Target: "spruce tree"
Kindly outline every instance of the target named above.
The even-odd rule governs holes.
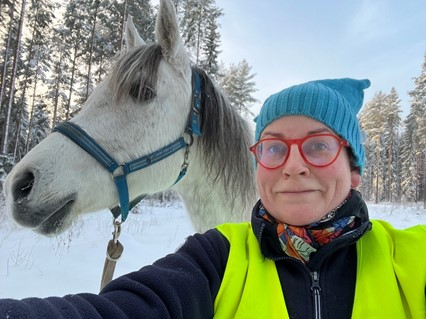
[[[415,90],[408,92],[411,98],[410,113],[416,121],[416,137],[414,146],[416,150],[416,169],[417,183],[419,190],[418,200],[423,200],[424,206],[426,209],[426,53],[422,67],[421,74],[414,79],[415,85]]]
[[[379,91],[373,97],[364,107],[359,116],[361,129],[366,133],[367,139],[365,143],[366,157],[369,161],[366,166],[371,168],[365,172],[364,179],[367,179],[367,183],[371,188],[365,193],[370,194],[369,200],[373,200],[377,203],[382,200],[383,192],[383,181],[386,167],[383,165],[385,157],[385,150],[383,140],[384,125],[385,119],[383,109],[385,108],[387,96],[383,92]],[[363,186],[361,187],[361,188],[364,193]]]
[[[251,67],[244,58],[242,61],[237,64],[231,64],[228,68],[224,70],[220,81],[221,85],[227,96],[232,106],[241,114],[247,116],[255,116],[250,110],[250,108],[257,101],[252,94],[257,91],[256,88],[256,84],[253,80],[256,74],[251,73]]]
[[[415,115],[411,112],[410,112],[404,122],[404,128],[401,139],[401,186],[402,198],[404,201],[413,202],[419,200],[420,194],[418,187],[417,164],[417,157],[416,155],[417,151],[416,147],[417,141],[417,123]]]
[[[217,19],[223,14],[221,9],[216,6],[214,0],[183,0],[181,4],[181,9],[180,26],[184,45],[186,46],[193,57],[195,64],[199,66],[207,64],[211,65],[215,58],[214,55],[218,53],[217,48],[220,41],[220,35],[217,31]]]
[[[202,46],[202,55],[200,63],[200,67],[202,68],[210,75],[216,80],[217,80],[219,76],[219,72],[218,57],[220,53],[219,46],[220,48],[220,34],[218,30],[219,27],[217,23],[218,18],[223,15],[222,10],[216,8],[212,8],[212,10],[209,14],[207,18],[207,24],[205,28],[205,38],[204,42]]]
[[[34,112],[34,105],[45,101],[38,90],[47,80],[47,76],[51,69],[50,59],[52,51],[51,45],[52,25],[56,5],[47,0],[31,2],[29,8],[27,16],[27,36],[24,41],[23,46],[25,52],[22,76],[23,80],[20,103],[18,106],[19,117],[17,121],[17,128],[15,132],[14,143],[14,156],[20,156],[28,151],[28,147],[22,148],[21,144],[29,145],[29,132],[35,123],[31,120]],[[25,137],[24,141],[19,142],[23,135]]]
[[[401,101],[395,88],[393,87],[389,95],[387,95],[383,109],[381,110],[384,114],[383,131],[383,139],[385,156],[384,171],[383,200],[390,201],[400,200],[400,177],[399,152],[399,133],[401,122],[400,113],[402,112],[400,104]]]

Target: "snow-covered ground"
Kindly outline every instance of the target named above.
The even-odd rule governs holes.
[[[88,292],[98,293],[107,243],[111,237],[112,229],[112,218],[109,212],[105,211],[88,215],[80,219],[70,230],[58,237],[48,238],[36,234],[29,230],[18,227],[0,215],[0,298],[22,298],[32,296],[44,297],[54,295],[62,296],[69,293]],[[124,252],[116,267],[115,277],[140,268],[173,251],[182,244],[186,237],[194,232],[184,209],[179,202],[170,207],[153,207],[146,204],[141,206],[138,214],[131,214],[123,226],[120,242],[124,245]],[[387,220],[397,228],[404,228],[417,224],[426,224],[426,212],[421,205],[369,204],[370,218]],[[0,214],[3,210],[0,206]]]

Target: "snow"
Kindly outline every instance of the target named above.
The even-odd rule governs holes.
[[[105,258],[106,247],[113,231],[112,218],[108,210],[84,216],[78,220],[70,230],[59,236],[50,238],[35,234],[31,230],[20,228],[0,214],[0,298],[15,298],[19,299],[32,296],[45,297],[53,295],[60,296],[71,293],[86,292],[98,293],[101,275]],[[122,227],[122,233],[119,239],[124,246],[124,252],[117,264],[114,277],[136,270],[175,250],[184,242],[185,238],[194,232],[184,208],[180,203],[175,203],[168,207],[156,207],[144,202],[136,214],[131,214]],[[395,204],[382,204],[378,205],[368,204],[371,218],[389,221],[395,228],[404,228],[417,224],[426,224],[426,212],[420,204],[399,205]]]

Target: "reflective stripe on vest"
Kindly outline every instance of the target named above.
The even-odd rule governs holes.
[[[403,318],[426,319],[425,287],[426,283],[426,226],[416,226],[403,231],[392,228],[389,224],[379,221],[373,221],[373,229],[364,235],[357,243],[357,280],[352,318],[358,319],[371,318]],[[254,235],[250,223],[224,224],[216,228],[230,241],[230,250],[227,265],[222,283],[214,304],[215,312],[215,318],[289,318],[286,307],[277,271],[273,261],[265,259],[261,253],[258,242]]]

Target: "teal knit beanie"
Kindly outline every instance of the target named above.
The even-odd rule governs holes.
[[[342,138],[348,142],[355,158],[355,165],[359,167],[361,174],[364,168],[365,154],[359,124],[357,118],[357,114],[362,107],[364,95],[364,90],[370,86],[370,80],[358,80],[347,78],[341,79],[332,79],[313,81],[290,87],[270,96],[265,102],[259,114],[255,119],[256,125],[255,137],[256,143],[260,138],[261,134],[267,125],[280,117],[294,115],[304,115],[312,118],[326,125]]]

